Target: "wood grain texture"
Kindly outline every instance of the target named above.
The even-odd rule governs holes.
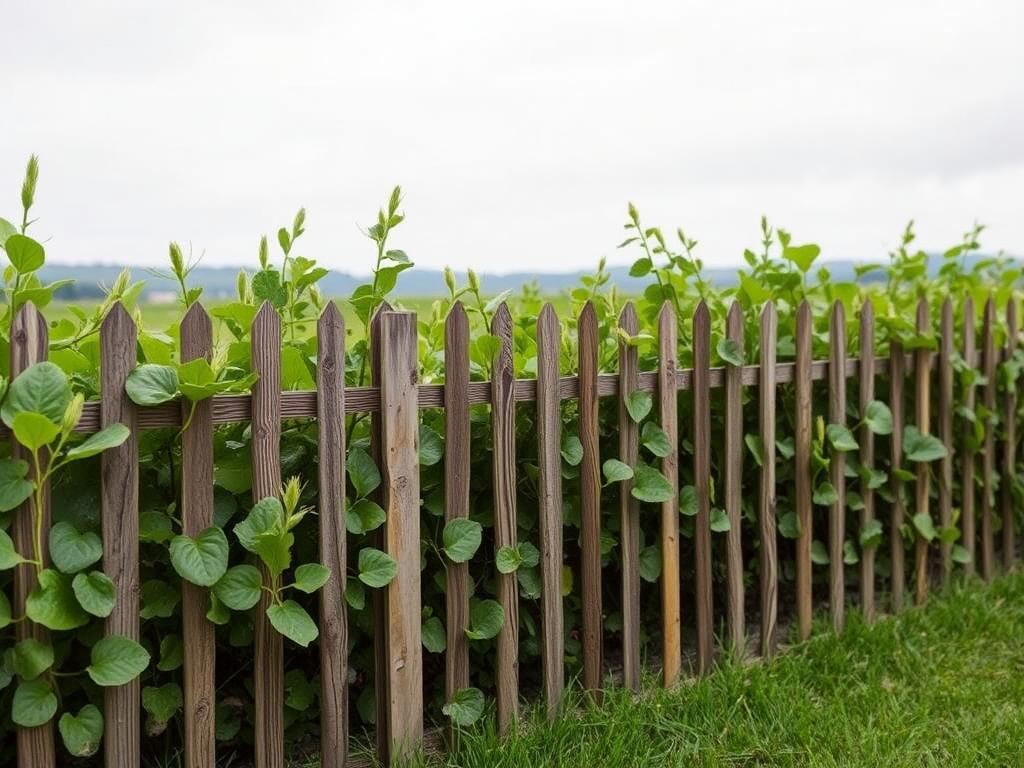
[[[836,500],[830,507],[828,545],[829,559],[830,611],[834,630],[838,633],[843,630],[845,618],[845,597],[843,547],[845,535],[845,453],[833,449],[830,454],[830,479],[836,494]],[[846,425],[846,377],[842,375],[847,357],[845,311],[841,302],[836,300],[832,308],[829,327],[830,359],[829,394],[829,424]]]
[[[30,366],[46,360],[48,356],[48,332],[46,321],[31,302],[25,302],[14,316],[10,331],[10,375],[12,380]],[[16,729],[16,751],[18,768],[50,768],[55,764],[54,719],[40,727]],[[34,511],[30,499],[14,510],[11,535],[16,551],[27,560],[35,559]],[[14,573],[13,616],[24,616],[27,597],[38,582],[35,566],[26,563],[16,567]],[[14,626],[15,640],[19,642],[31,638],[45,644],[50,644],[50,634],[47,629],[31,621],[19,621]],[[48,482],[42,494],[43,539],[40,543],[40,553],[44,568],[49,566],[48,534],[50,527],[50,491]],[[11,457],[29,462],[29,477],[35,479],[35,473],[31,466],[31,453],[27,451],[11,437]]]
[[[214,723],[215,701],[215,642],[214,625],[205,617],[209,601],[208,590],[182,580],[182,639],[185,650],[183,674],[184,703],[183,712],[185,736],[185,764],[187,768],[214,768],[216,755]],[[181,434],[181,509],[183,534],[194,537],[213,524],[213,474],[214,468],[212,412],[210,400],[196,402],[189,427]],[[198,359],[210,360],[212,353],[212,324],[209,316],[201,304],[193,303],[180,323],[180,356],[182,362]],[[183,418],[187,421],[191,405],[186,401],[182,402]]]
[[[344,597],[347,575],[346,478],[346,441],[344,411],[345,377],[345,325],[343,317],[334,302],[329,302],[317,322],[318,462],[318,512],[320,561],[330,572],[330,578],[319,592],[319,648],[321,685],[320,718],[321,764],[323,768],[343,768],[348,761],[348,632],[347,611]]]
[[[125,424],[132,433],[120,446],[103,451],[101,462],[103,549],[103,570],[115,585],[115,607],[105,623],[105,635],[121,635],[136,641],[140,639],[139,616],[138,495],[138,444],[135,407],[125,392],[125,380],[136,365],[137,328],[122,303],[116,303],[103,320],[100,333],[101,422],[103,427],[117,423]],[[126,685],[104,688],[104,754],[107,767],[139,765],[141,758],[140,699],[140,679],[136,678]]]
[[[539,519],[541,563],[542,673],[546,707],[549,721],[554,720],[561,708],[564,688],[564,615],[561,588],[561,574],[563,562],[563,520],[561,466],[561,408],[557,390],[561,347],[560,323],[551,304],[546,302],[537,318],[537,428]]]
[[[467,393],[469,382],[469,321],[462,302],[455,302],[449,312],[445,324],[445,429],[444,508],[445,522],[469,517],[469,500],[471,448],[470,415]],[[450,702],[458,691],[469,686],[469,645],[465,632],[469,627],[469,564],[446,561],[446,701]]]
[[[418,345],[416,315],[412,312],[385,312],[381,318],[380,334],[381,352],[381,473],[386,519],[384,524],[386,552],[397,564],[397,574],[385,588],[387,625],[385,640],[388,664],[388,708],[389,760],[393,763],[408,760],[423,746],[423,680],[421,626],[420,541],[419,422],[417,405],[418,365]]]
[[[961,510],[962,544],[966,549],[968,557],[963,569],[967,575],[973,575],[976,570],[976,492],[975,485],[976,451],[972,441],[965,441],[961,459]],[[972,297],[968,296],[964,299],[962,330],[962,353],[965,360],[972,366],[976,357],[975,309]],[[965,408],[973,413],[976,403],[976,387],[973,381],[965,385],[961,398]],[[964,431],[973,431],[974,424],[962,418],[958,422]]]
[[[598,329],[596,313],[592,302],[588,301],[584,306],[577,321],[580,392],[578,412],[579,416],[579,433],[583,454],[580,465],[581,581],[583,628],[583,687],[596,701],[600,701],[603,662],[602,633],[601,530],[601,491],[600,466],[597,380],[598,370]]]
[[[760,543],[760,600],[761,616],[760,650],[763,657],[771,658],[776,650],[778,586],[779,573],[776,518],[776,387],[772,379],[776,365],[778,320],[775,304],[768,302],[762,312],[760,322],[760,357],[763,384],[759,391],[759,432],[763,448],[758,508]]]
[[[680,679],[682,659],[681,632],[680,560],[678,496],[676,491],[671,499],[661,504],[662,595],[663,647],[663,680],[666,687],[675,685]],[[662,305],[658,318],[659,338],[659,383],[658,398],[660,425],[668,438],[670,452],[661,460],[661,472],[673,489],[678,489],[678,418],[677,391],[674,385],[677,365],[677,319],[672,306],[667,302]]]
[[[904,400],[905,366],[902,345],[893,340],[890,344],[891,355],[890,378],[890,408],[893,420],[893,430],[890,440],[890,483],[894,500],[890,508],[890,564],[891,576],[890,593],[892,612],[902,611],[905,580],[905,551],[902,531],[905,515],[904,483],[896,474],[896,470],[902,468],[902,439],[904,423]]]
[[[710,364],[710,316],[706,303],[702,300],[697,305],[692,320],[694,374],[692,395],[693,409],[693,456],[694,486],[698,502],[694,533],[695,555],[695,601],[697,648],[697,674],[705,674],[710,671],[714,658],[713,631],[712,561],[710,516],[711,427],[710,420],[710,395],[708,383],[708,372]]]
[[[946,449],[946,456],[941,459],[938,475],[938,504],[939,526],[944,529],[952,525],[953,466],[954,462],[953,435],[953,376],[954,332],[952,298],[947,297],[941,306],[938,369],[939,403],[938,414],[938,425],[939,437]],[[948,585],[952,571],[952,542],[940,541],[941,577],[943,586]]]
[[[864,301],[859,314],[859,352],[862,363],[859,372],[859,412],[863,420],[869,404],[874,400],[875,379],[874,362],[874,310],[872,301]],[[860,604],[865,619],[869,624],[875,620],[875,547],[860,548]],[[862,424],[859,435],[859,458],[861,466],[866,469],[874,469],[875,437],[867,424]],[[860,531],[864,530],[875,518],[875,492],[862,480],[859,485],[863,505],[860,515]]]
[[[496,550],[517,546],[515,410],[513,392],[514,373],[512,340],[513,324],[507,305],[503,301],[492,318],[491,333],[501,340],[501,346],[493,361],[493,390],[492,413],[494,520]],[[515,573],[507,574],[496,573],[498,600],[504,612],[504,623],[497,637],[496,679],[497,685],[497,715],[499,730],[506,733],[518,716],[518,634],[519,630],[517,581]]]
[[[744,457],[741,366],[731,366],[726,369],[724,426],[724,508],[730,523],[730,528],[727,534],[727,603],[729,644],[734,654],[742,657],[746,650],[746,635],[744,605],[745,596],[742,542],[742,485]],[[744,355],[744,322],[742,306],[735,300],[729,310],[726,321],[726,337],[737,345],[740,356]]]
[[[981,548],[981,575],[986,581],[991,580],[994,574],[993,501],[994,492],[992,480],[995,470],[995,450],[994,427],[990,424],[986,424],[985,436],[982,452],[982,480],[980,526]],[[996,403],[996,354],[994,333],[995,315],[994,299],[990,296],[985,303],[982,332],[982,373],[986,381],[983,392],[983,404],[990,413],[995,413]]]
[[[929,358],[925,351],[921,350],[915,353],[915,417],[916,425],[921,434],[930,434],[930,373]],[[928,542],[921,534],[915,533],[915,602],[920,605],[926,598],[928,590]],[[930,468],[928,462],[918,462],[916,469],[915,496],[915,514],[929,514]],[[924,298],[917,304],[916,327],[919,334],[924,335],[930,334],[930,324],[928,304]]]
[[[280,498],[282,480],[280,465],[281,320],[270,301],[264,301],[253,321],[251,333],[251,351],[253,371],[259,376],[252,393],[252,441],[251,445],[252,493],[254,501],[269,497]],[[265,612],[271,603],[269,593],[264,590],[254,616],[254,705],[255,765],[259,768],[284,768],[283,715],[284,699],[283,686],[283,638],[273,628]],[[268,584],[272,576],[260,560],[258,564],[264,584]]]
[[[798,306],[796,318],[795,361],[795,470],[794,495],[796,512],[800,528],[796,546],[796,581],[798,632],[801,640],[806,640],[811,634],[813,591],[811,549],[813,534],[811,473],[812,411],[812,378],[811,374],[812,346],[812,318],[809,303],[805,300]]]
[[[1004,569],[1009,570],[1014,566],[1016,554],[1015,549],[1014,508],[1013,488],[1016,482],[1016,430],[1018,395],[1017,388],[1018,384],[1007,388],[1004,397],[1004,437],[1002,443],[1001,513],[1002,521],[1002,552]],[[1016,301],[1011,294],[1006,309],[1007,338],[1004,356],[1005,361],[1011,359],[1017,347],[1018,341],[1018,329]]]
[[[623,686],[634,691],[639,690],[641,677],[640,639],[640,587],[639,564],[640,536],[640,510],[638,500],[632,497],[633,478],[619,482],[620,506],[620,555],[622,575],[622,602]],[[625,403],[629,395],[638,388],[638,351],[636,347],[620,340],[618,345],[619,395],[618,405],[619,459],[631,467],[636,466],[639,454],[639,427],[630,416]],[[627,302],[620,314],[618,322],[620,329],[630,336],[636,336],[639,328],[637,316],[633,302]]]

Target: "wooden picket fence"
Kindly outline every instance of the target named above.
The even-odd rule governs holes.
[[[982,576],[991,579],[996,567],[991,488],[997,471],[1001,472],[1002,554],[1007,568],[1014,560],[1013,501],[1009,490],[1015,465],[1016,394],[1004,395],[1005,439],[998,444],[989,429],[981,454],[981,494],[975,494],[975,453],[953,454],[954,321],[951,301],[942,304],[939,351],[906,353],[895,343],[888,357],[848,358],[844,309],[838,302],[830,311],[830,358],[812,360],[812,310],[802,303],[796,318],[795,362],[777,362],[777,317],[774,305],[766,305],[760,317],[760,360],[751,365],[710,368],[710,314],[702,302],[692,317],[693,368],[678,367],[677,316],[668,303],[659,314],[659,370],[639,371],[636,348],[620,342],[617,373],[598,372],[598,319],[589,303],[578,317],[578,375],[562,376],[560,322],[550,304],[537,317],[537,378],[514,379],[512,316],[503,303],[494,315],[491,333],[502,341],[490,381],[470,381],[468,317],[457,303],[446,320],[444,384],[418,384],[416,314],[382,307],[371,324],[371,387],[345,388],[345,321],[332,303],[318,320],[317,391],[280,391],[281,320],[269,302],[261,307],[251,327],[252,367],[259,377],[250,395],[221,395],[199,404],[182,438],[182,526],[192,536],[213,522],[213,432],[216,424],[251,421],[253,497],[278,495],[281,482],[279,446],[282,419],[316,418],[319,425],[319,527],[321,560],[333,574],[320,595],[321,727],[324,768],[352,765],[348,755],[345,482],[345,414],[371,413],[373,454],[382,473],[380,500],[388,515],[378,543],[398,564],[398,575],[375,599],[378,755],[388,761],[422,747],[424,736],[420,577],[419,409],[445,409],[444,513],[446,521],[469,516],[470,405],[491,405],[495,547],[515,546],[517,537],[515,420],[517,403],[535,402],[539,500],[543,692],[550,717],[557,715],[563,695],[561,402],[576,399],[583,456],[580,468],[583,686],[599,701],[606,670],[602,656],[601,461],[598,437],[598,404],[601,397],[618,397],[619,460],[635,465],[640,435],[623,402],[632,391],[652,391],[671,449],[659,469],[678,488],[680,422],[691,440],[697,500],[694,584],[681,584],[678,495],[660,505],[662,665],[664,685],[676,684],[683,672],[681,589],[695,590],[696,672],[708,673],[715,659],[710,519],[711,388],[724,388],[724,510],[731,524],[726,541],[726,642],[739,649],[746,645],[741,505],[744,448],[742,389],[757,387],[760,438],[765,446],[775,446],[777,387],[791,383],[795,388],[794,501],[801,532],[795,550],[798,636],[809,637],[812,617],[812,381],[828,380],[828,422],[845,424],[846,380],[857,376],[861,410],[874,398],[875,377],[888,377],[893,424],[891,466],[901,466],[906,378],[912,373],[916,427],[928,433],[934,367],[938,382],[938,436],[949,451],[938,470],[938,523],[952,524],[954,470],[961,473],[962,541],[972,559],[963,568],[972,574],[978,541]],[[84,408],[77,431],[88,434],[116,421],[128,425],[133,437],[102,455],[103,568],[118,590],[106,631],[139,638],[138,430],[183,425],[183,404],[138,408],[125,395],[125,379],[137,364],[137,327],[120,304],[110,311],[100,331],[102,397]],[[182,605],[185,766],[211,768],[215,763],[215,646],[205,590],[183,583]],[[259,609],[256,614],[254,658],[255,764],[263,768],[284,766],[282,640]],[[626,479],[619,494],[622,615],[622,683],[635,690],[641,679],[639,506]],[[759,471],[759,648],[766,658],[777,650],[779,558],[777,545],[775,451],[768,448]],[[496,687],[498,725],[509,729],[519,713],[518,598],[515,574],[496,574],[505,621],[497,638]],[[469,564],[448,564],[446,603],[446,696],[469,685]],[[105,690],[105,764],[111,768],[141,764],[140,681]],[[838,497],[828,513],[829,609],[835,630],[842,631],[847,604],[843,557],[846,505],[843,453],[834,453],[830,476]],[[990,298],[983,311],[980,362],[986,381],[981,397],[988,410],[996,410],[996,364],[1018,344],[1015,306],[1008,305],[1006,346],[995,349],[995,305]],[[18,311],[11,334],[11,377],[48,355],[47,325],[29,303]],[[891,568],[889,609],[898,611],[904,603],[903,494],[888,509]],[[210,357],[214,341],[209,315],[196,303],[181,322],[181,360]],[[18,766],[44,768],[55,764],[53,723],[17,732]],[[870,620],[876,615],[874,552],[868,549],[860,559],[859,607]],[[930,547],[918,536],[912,571],[917,602],[928,592]],[[972,364],[979,360],[971,299],[963,306],[961,355]],[[35,570],[21,567],[15,572],[15,612],[21,616]],[[30,511],[23,507],[15,518],[14,539],[20,551],[31,550]],[[929,471],[921,464],[915,483],[913,512],[929,510]],[[874,350],[874,318],[868,302],[859,317],[860,348]],[[727,315],[726,336],[743,347],[743,309],[735,303]],[[874,437],[865,426],[859,435],[861,465],[874,466]],[[878,506],[874,492],[864,488],[861,527],[874,520]],[[636,310],[627,303],[618,322],[627,335],[638,332]],[[952,572],[951,544],[939,545],[939,570],[945,583]],[[693,414],[677,413],[679,390],[692,391]],[[917,313],[918,331],[928,331],[929,310],[922,300]],[[20,621],[18,639],[40,629]],[[975,532],[975,495],[980,495],[980,532]],[[973,388],[964,394],[969,408],[975,400]]]

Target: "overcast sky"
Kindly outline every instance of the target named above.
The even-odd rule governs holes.
[[[50,261],[160,264],[170,238],[189,244],[211,265],[254,263],[258,237],[289,221],[299,205],[309,210],[303,253],[339,270],[366,271],[373,249],[360,233],[396,183],[403,185],[407,220],[394,239],[420,266],[468,266],[489,271],[556,271],[592,266],[602,254],[613,263],[629,263],[634,254],[618,250],[627,201],[634,200],[648,222],[687,229],[708,264],[738,263],[744,247],[756,245],[761,213],[833,258],[877,259],[893,247],[907,218],[916,218],[923,247],[944,249],[977,219],[989,225],[985,248],[1024,255],[1024,5],[1018,0],[982,2],[686,2],[658,0],[623,2],[224,2],[185,0],[166,3],[2,0],[4,65],[0,68],[0,217],[18,217],[18,190],[24,162],[33,151],[42,159],[35,235],[46,238]]]

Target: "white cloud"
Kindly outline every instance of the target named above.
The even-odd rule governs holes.
[[[408,221],[396,238],[420,265],[547,271],[589,266],[602,254],[625,263],[630,255],[616,251],[627,199],[635,200],[649,222],[687,228],[709,263],[736,263],[744,246],[754,244],[761,212],[833,257],[876,258],[893,245],[906,219],[916,217],[922,246],[943,249],[977,218],[991,225],[984,244],[1024,254],[1024,97],[1020,3],[879,2],[685,3],[650,0],[622,3],[215,3],[187,0],[165,5],[40,0],[5,11],[4,110],[0,159],[0,215],[14,215],[22,165],[29,152],[39,152],[43,166],[38,209],[51,260],[162,263],[169,238],[190,242],[211,263],[252,263],[258,235],[287,222],[300,204],[310,211],[305,252],[338,269],[364,269],[371,254],[356,225],[369,222],[395,182],[404,184]]]

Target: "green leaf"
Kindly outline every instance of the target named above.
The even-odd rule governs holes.
[[[698,511],[698,499],[695,487],[691,485],[687,485],[680,488],[679,501],[679,510],[682,515],[691,517],[696,515]]]
[[[971,558],[970,554],[966,548],[959,544],[955,544],[952,549],[951,555],[953,560],[958,563],[965,564],[971,562]]]
[[[498,571],[503,574],[509,574],[515,572],[523,562],[522,555],[517,547],[504,546],[500,548],[496,554],[496,566]]]
[[[872,433],[878,435],[888,435],[892,433],[893,427],[893,419],[891,411],[887,405],[881,401],[873,400],[866,406],[864,414],[864,422]]]
[[[801,272],[806,273],[810,268],[820,253],[820,247],[815,244],[807,244],[799,246],[788,246],[783,249],[783,258],[795,264]]]
[[[66,408],[72,397],[71,389],[67,377],[61,369],[52,362],[40,362],[29,367],[11,382],[0,412],[3,422],[13,428],[14,417],[19,413],[30,412],[40,413],[56,424],[61,424]]]
[[[852,565],[859,562],[859,554],[853,541],[848,539],[844,543],[843,552],[844,550],[844,555],[843,562],[848,565]]]
[[[843,425],[837,424],[828,424],[826,431],[829,441],[834,449],[841,452],[847,452],[857,450],[859,446],[850,429]]]
[[[627,464],[617,459],[607,459],[602,466],[602,470],[607,484],[619,482],[633,478],[634,474],[633,469]]]
[[[638,390],[629,394],[624,400],[627,411],[634,422],[639,424],[649,414],[652,409],[653,403],[651,392]]]
[[[35,452],[51,443],[61,431],[59,423],[55,423],[41,413],[27,411],[18,413],[13,419],[12,430],[19,443],[31,451]]]
[[[928,462],[945,457],[947,454],[945,446],[934,435],[922,434],[914,425],[908,425],[904,430],[904,453],[908,460],[915,462]]]
[[[872,549],[876,547],[880,544],[883,533],[883,527],[881,521],[873,518],[866,523],[860,530],[859,539],[861,550]]]
[[[739,344],[735,341],[731,339],[722,337],[716,345],[716,350],[720,358],[730,365],[739,367],[744,365],[744,359]]]
[[[153,543],[163,543],[173,538],[172,521],[165,513],[153,510],[140,513],[140,526],[139,535],[141,541]]]
[[[66,748],[71,755],[77,757],[88,757],[94,755],[98,750],[102,739],[104,726],[103,716],[100,711],[95,705],[87,704],[79,712],[77,716],[67,712],[60,717],[58,727]]]
[[[164,672],[174,671],[182,666],[184,661],[184,648],[182,638],[178,635],[167,635],[161,639],[159,653],[160,657],[157,666],[158,670]]]
[[[270,606],[266,612],[273,627],[282,635],[287,637],[300,646],[306,647],[319,636],[317,626],[305,610],[297,603],[291,600],[287,600],[282,603]]]
[[[257,568],[251,565],[245,564],[231,567],[213,587],[214,594],[231,610],[242,611],[247,610],[256,605],[260,598],[262,582],[260,574]]]
[[[22,640],[15,645],[12,652],[11,661],[12,671],[24,681],[31,681],[53,666],[54,660],[54,651],[51,645],[30,637]]]
[[[657,470],[649,466],[641,464],[635,469],[635,482],[631,492],[632,496],[643,502],[660,503],[672,499],[675,494],[675,490],[666,478]]]
[[[938,535],[932,519],[928,513],[922,512],[914,515],[912,519],[914,527],[922,538],[929,542],[935,539]]]
[[[151,737],[159,735],[165,731],[168,723],[175,714],[183,707],[183,696],[181,688],[175,683],[168,683],[158,687],[150,686],[143,687],[141,694],[142,704],[148,715],[146,726],[146,734]]]
[[[294,587],[299,590],[305,593],[310,594],[314,593],[326,584],[330,578],[331,570],[319,563],[302,564],[295,570],[295,576]]]
[[[731,523],[725,511],[719,508],[713,508],[711,512],[710,527],[713,532],[728,532],[731,528]]]
[[[144,582],[141,588],[140,595],[142,605],[140,615],[142,619],[159,618],[170,618],[181,599],[179,591],[160,579],[152,579]]]
[[[638,560],[638,568],[640,577],[648,582],[653,583],[657,582],[660,576],[662,569],[662,555],[660,549],[657,545],[651,545],[641,550]]]
[[[102,572],[93,570],[87,574],[81,573],[75,575],[72,583],[73,591],[78,602],[86,612],[94,616],[102,618],[109,616],[116,602],[116,595],[115,586],[112,580]]]
[[[479,689],[470,687],[458,690],[449,702],[442,707],[443,714],[450,718],[455,725],[462,727],[469,727],[479,720],[484,710],[484,695]]]
[[[89,619],[76,600],[69,577],[51,569],[45,569],[39,573],[38,582],[29,595],[26,602],[26,614],[31,620],[52,630],[70,630],[85,625]]]
[[[129,398],[137,405],[148,406],[158,405],[174,399],[179,393],[179,379],[177,369],[170,365],[161,365],[150,363],[146,363],[135,368],[128,376],[125,383],[125,391]]]
[[[814,504],[822,506],[830,506],[838,501],[838,494],[834,486],[829,482],[824,482],[815,488],[812,498]]]
[[[578,466],[581,462],[583,458],[583,448],[580,439],[577,435],[569,434],[563,434],[561,442],[561,454],[566,463],[572,466]]]
[[[184,535],[178,535],[171,541],[170,548],[171,561],[178,575],[187,581],[198,586],[207,587],[213,586],[226,572],[228,563],[229,545],[224,531],[217,527],[208,527],[194,538]]]
[[[358,500],[346,510],[346,528],[349,533],[360,535],[375,530],[386,521],[386,514],[382,507],[375,502],[365,498]]]
[[[758,466],[763,466],[764,462],[765,450],[763,441],[760,435],[748,433],[744,435],[744,442]]]
[[[801,527],[798,515],[793,510],[789,510],[779,515],[777,525],[779,533],[785,538],[790,539],[796,539],[800,537]]]
[[[357,497],[362,498],[368,495],[380,485],[381,479],[379,471],[373,460],[367,452],[360,448],[352,448],[349,453],[347,461],[347,474],[356,492]]]
[[[470,611],[470,627],[464,631],[466,635],[470,640],[479,640],[495,638],[504,624],[504,615],[502,607],[496,601],[488,599],[480,601],[475,600],[471,602]]]
[[[825,565],[830,563],[830,558],[824,543],[819,540],[813,540],[811,548],[811,558],[813,563],[820,565]]]
[[[95,684],[106,687],[124,685],[138,677],[149,665],[150,655],[141,645],[130,638],[118,635],[109,635],[96,642],[91,651],[91,662],[86,671]]]
[[[3,591],[0,591],[0,629],[4,629],[12,623],[12,608],[8,598],[6,596]],[[0,689],[4,686],[0,685]]]
[[[262,534],[283,528],[284,522],[284,510],[279,500],[274,497],[266,497],[257,502],[244,520],[236,524],[233,530],[243,547],[250,552],[257,554],[258,539]]]
[[[663,458],[667,456],[671,453],[672,447],[667,434],[658,426],[652,422],[648,422],[643,425],[641,435],[641,439],[644,446],[656,456]]]
[[[57,569],[66,574],[73,574],[81,571],[99,561],[103,553],[102,541],[99,535],[91,531],[80,533],[70,522],[62,521],[54,525],[50,531],[49,544],[50,557]]]
[[[440,619],[434,615],[422,622],[421,631],[422,644],[427,650],[433,653],[441,653],[445,651],[447,647],[446,640],[446,634],[444,626]]]
[[[368,547],[360,550],[358,558],[358,579],[368,586],[378,588],[383,587],[390,583],[397,573],[398,569],[397,562],[387,554],[377,549]]]
[[[347,604],[355,610],[360,611],[364,609],[365,605],[365,589],[363,584],[359,580],[346,580],[344,595]]]
[[[114,423],[95,433],[84,441],[70,448],[65,455],[68,460],[76,460],[88,458],[99,454],[108,449],[116,447],[124,443],[131,435],[130,429],[125,425],[118,423]]]
[[[284,307],[287,301],[287,293],[281,284],[280,273],[273,269],[264,269],[253,275],[251,282],[251,288],[255,299],[261,303],[265,300],[269,300],[276,309],[280,309]]]
[[[258,536],[255,545],[256,552],[273,576],[278,577],[291,566],[291,547],[294,542],[294,535],[290,533],[281,531],[269,531]]]
[[[482,535],[482,526],[478,522],[463,518],[456,518],[449,521],[445,526],[442,537],[444,550],[449,559],[457,563],[466,562],[471,559],[480,546]]]
[[[8,457],[0,460],[0,513],[13,510],[30,497],[34,489],[34,483],[27,479],[28,463],[22,460]],[[0,569],[6,568],[2,564],[2,555],[0,555]]]
[[[444,452],[444,443],[442,437],[434,430],[430,427],[424,424],[420,424],[419,429],[419,462],[421,466],[432,466],[438,463],[443,458]]]
[[[9,570],[26,561],[17,553],[12,540],[6,532],[0,529],[0,570]]]
[[[30,273],[42,267],[45,261],[45,252],[43,246],[29,236],[18,233],[7,236],[4,246],[10,261],[16,271],[22,274]]]
[[[12,703],[11,717],[15,724],[28,728],[41,726],[49,721],[56,712],[58,704],[57,699],[50,687],[49,681],[43,677],[35,680],[20,683],[15,691]]]

